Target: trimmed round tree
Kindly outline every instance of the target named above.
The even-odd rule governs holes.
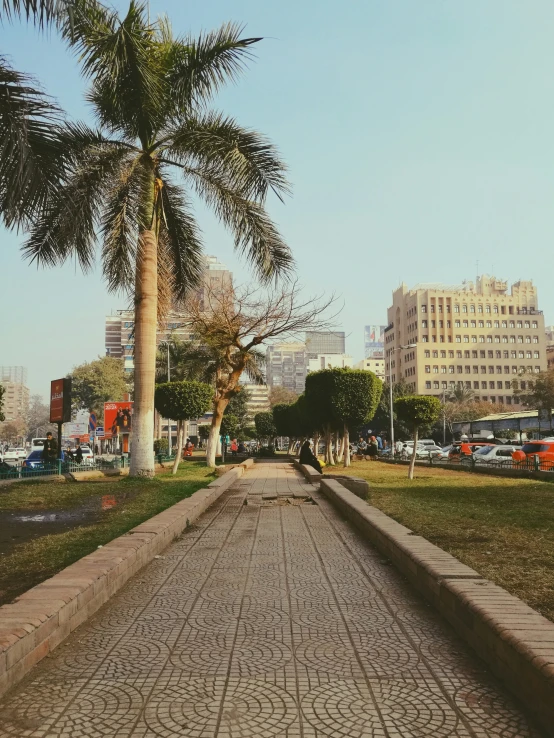
[[[342,430],[344,447],[344,467],[350,466],[349,428],[356,428],[370,421],[373,417],[378,406],[381,395],[383,383],[373,372],[362,370],[355,370],[348,368],[334,368],[326,371],[331,375],[331,392],[329,400],[336,428]]]
[[[277,432],[274,424],[272,412],[259,412],[254,417],[255,427],[259,438],[267,438],[269,441],[277,435]]]
[[[330,400],[333,387],[331,370],[321,370],[307,374],[304,397],[305,417],[312,429],[323,434],[325,441],[325,461],[329,464],[335,464],[332,447],[332,435],[336,428],[332,405]]]
[[[418,433],[420,427],[433,424],[437,421],[441,413],[441,402],[437,397],[414,395],[405,397],[398,398],[394,404],[394,409],[399,419],[403,421],[413,432],[413,449],[409,469],[408,478],[413,479],[415,463],[417,451]]]
[[[177,446],[177,452],[173,467],[173,474],[176,474],[181,459],[184,437],[184,422],[202,416],[211,408],[214,390],[211,386],[205,383],[194,381],[182,381],[178,382],[169,382],[156,385],[155,394],[155,407],[162,416],[176,419],[178,423]]]

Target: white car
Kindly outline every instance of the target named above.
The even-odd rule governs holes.
[[[438,456],[442,453],[442,448],[434,443],[433,445],[427,444],[418,445],[416,453],[416,458],[429,458],[430,456],[434,458]]]
[[[520,448],[520,446],[510,445],[483,446],[474,452],[473,457],[475,464],[489,464],[491,465],[512,464],[512,453]]]
[[[83,454],[83,464],[93,464],[94,462],[94,457],[92,451],[90,447],[85,445],[81,445],[81,449]]]
[[[449,457],[449,454],[452,448],[452,444],[442,448],[438,454],[437,452],[437,458],[442,460],[446,460],[447,461]]]
[[[27,457],[27,453],[24,448],[16,447],[11,447],[5,452],[4,457],[4,461],[11,463],[17,464],[19,461],[23,461]]]

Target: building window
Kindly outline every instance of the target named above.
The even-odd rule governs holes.
[[[434,381],[433,384],[434,389],[439,389],[439,383],[438,381]]]
[[[486,381],[482,381],[481,384],[481,388],[483,389],[487,389],[487,383]]]
[[[494,366],[489,366],[488,370],[490,374],[493,374],[494,372]]]
[[[540,370],[541,372],[540,366],[535,366],[534,369],[535,373],[540,373]]]
[[[460,312],[460,308],[458,304],[456,304],[455,303],[453,312],[455,313],[459,313]]]
[[[427,306],[425,305],[421,305],[421,311],[422,313],[426,313],[427,311]]]
[[[494,322],[494,326],[495,328],[499,328],[500,326],[500,324],[498,320],[495,320]]]
[[[470,372],[471,374],[471,367],[467,365],[465,367],[465,373],[469,374]]]
[[[438,373],[439,369],[438,370],[438,365],[434,365],[433,368],[433,373]]]
[[[541,358],[540,357],[539,351],[534,351],[533,354],[533,358],[537,359]]]
[[[474,365],[473,368],[473,373],[477,373],[478,375],[479,371],[479,367],[476,365]]]
[[[506,404],[511,405],[512,403],[512,398],[511,396],[507,396],[506,399]]]
[[[425,384],[426,389],[431,389],[431,381],[426,381]]]
[[[473,388],[474,390],[478,390],[479,388],[479,383],[478,381],[474,381],[473,384]]]
[[[518,335],[517,340],[517,342],[521,344],[524,343],[524,339],[522,335]]]
[[[532,358],[532,352],[530,351],[526,351],[526,357],[524,357],[528,359]]]
[[[488,328],[492,328],[492,321],[488,320],[486,322],[486,327]]]
[[[477,343],[477,337],[476,335],[472,335],[471,340],[473,343]]]
[[[428,342],[428,336],[422,336],[422,342]]]
[[[438,352],[437,350],[433,350],[432,353],[433,358],[438,358]]]
[[[467,313],[468,311],[467,305],[465,304],[463,304],[462,307],[462,313]]]
[[[456,328],[460,328],[461,327],[461,323],[460,320],[456,320],[455,319],[454,324]]]
[[[425,365],[425,373],[431,373],[431,369],[430,365]]]
[[[469,337],[468,335],[464,335],[464,343],[469,343]]]
[[[530,344],[531,342],[531,336],[526,336],[525,339],[525,343]]]
[[[514,327],[515,329],[515,322],[512,320],[510,320],[509,323],[509,327],[513,329]]]
[[[464,358],[470,358],[470,351],[466,351],[468,350],[464,351]]]
[[[505,320],[503,320],[502,323],[502,328],[506,328],[508,327],[507,325],[507,321]]]
[[[499,306],[495,304],[493,308],[493,312],[496,314],[500,313],[499,312]]]
[[[520,320],[518,320],[517,323],[517,328],[522,328],[523,326],[523,322]]]
[[[427,328],[428,326],[428,321],[426,320],[422,320],[422,328]]]
[[[484,328],[484,322],[483,320],[479,320],[478,323],[479,324],[479,328]]]
[[[441,365],[441,373],[447,373],[447,369],[445,365]]]
[[[487,304],[485,308],[485,312],[488,314],[492,313],[491,312],[491,308],[490,304]]]
[[[493,388],[495,388],[495,382],[493,381],[489,381],[489,388],[495,389]]]
[[[493,341],[493,337],[491,336],[487,336],[486,338],[486,342],[488,343],[492,343]]]
[[[475,313],[475,306],[476,305],[472,304],[470,306],[470,313]]]
[[[430,306],[430,311],[431,313],[435,313],[435,306],[436,305],[432,304]]]
[[[510,374],[510,367],[506,365],[504,367],[504,373],[506,374]]]
[[[502,342],[504,343],[508,343],[508,337],[509,336],[505,335],[503,336],[502,337]]]
[[[537,327],[538,329],[538,323],[537,321],[533,321],[532,324],[532,328],[536,329]]]
[[[461,337],[460,335],[456,335],[455,338],[455,342],[460,343],[461,343]]]
[[[463,373],[463,367],[461,365],[457,365],[456,370],[457,368],[457,373]]]
[[[528,329],[532,326],[530,326],[530,321],[525,321],[524,324],[525,328]]]
[[[462,324],[464,328],[468,328],[469,327],[468,320],[464,320]]]
[[[454,366],[449,366],[449,373],[454,373]]]
[[[538,344],[539,343],[539,339],[538,336],[533,336],[533,342],[534,344]]]
[[[453,350],[449,350],[448,353],[449,358],[454,358],[454,352]]]

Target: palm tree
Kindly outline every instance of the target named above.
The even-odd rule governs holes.
[[[44,265],[56,265],[73,256],[86,272],[94,262],[97,229],[101,235],[103,271],[110,290],[127,289],[135,298],[135,410],[131,473],[147,477],[154,474],[152,439],[153,435],[157,313],[183,299],[189,289],[199,282],[203,265],[201,237],[192,210],[190,192],[202,197],[233,235],[236,248],[247,256],[259,277],[269,281],[287,272],[292,263],[291,254],[265,211],[265,201],[270,189],[281,199],[288,190],[283,164],[272,146],[260,133],[242,127],[234,120],[206,107],[225,81],[236,79],[258,38],[241,38],[241,28],[231,23],[198,38],[174,39],[168,20],[148,23],[145,6],[132,0],[124,19],[91,0],[73,0],[62,26],[63,35],[78,55],[91,86],[87,96],[99,121],[96,130],[82,124],[65,124],[59,138],[66,152],[62,185],[53,190],[23,249],[29,259]],[[174,180],[175,173],[183,176],[183,185]]]
[[[17,72],[4,56],[0,55],[0,215],[5,227],[25,226],[44,204],[49,190],[57,184],[63,172],[63,163],[57,130],[62,120],[62,111],[42,90],[36,81],[31,76]],[[60,0],[2,0],[0,7],[0,20],[9,19],[13,16],[24,15],[40,27],[52,20],[60,11]]]
[[[453,389],[448,392],[446,396],[448,400],[454,402],[459,403],[463,403],[471,401],[474,399],[475,395],[474,391],[470,388],[460,384]]]

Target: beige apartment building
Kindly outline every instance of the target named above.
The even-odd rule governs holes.
[[[385,360],[384,356],[372,356],[374,357],[369,357],[362,360],[355,365],[355,368],[361,370],[370,371],[374,373],[377,377],[383,381],[385,381]]]
[[[544,315],[538,309],[537,289],[530,280],[515,282],[509,290],[507,282],[484,274],[475,281],[458,286],[422,284],[410,289],[403,283],[393,294],[393,304],[388,310],[388,323],[385,334],[386,376],[392,375],[392,382],[405,381],[416,394],[439,396],[461,385],[474,391],[476,399],[507,405],[519,404],[513,395],[512,380],[523,372],[537,372],[545,370],[547,365]],[[400,348],[407,345],[414,346],[407,349]]]

